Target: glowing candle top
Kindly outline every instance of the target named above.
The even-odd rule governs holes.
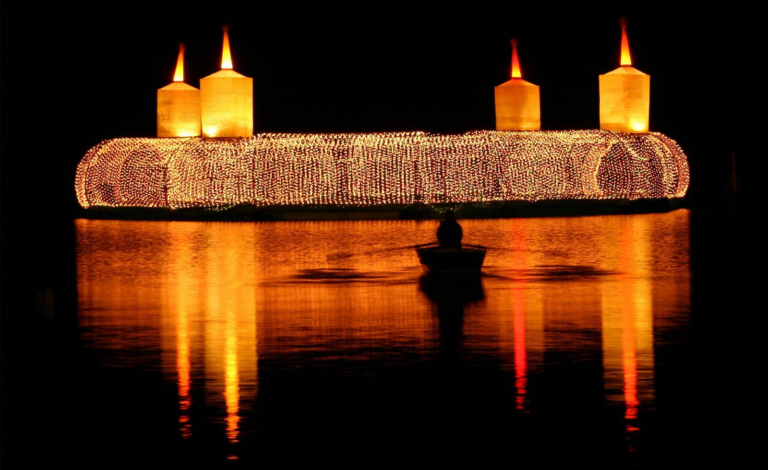
[[[626,28],[627,24],[626,19],[622,17],[619,21],[622,29],[621,49],[620,66],[631,66],[632,64],[630,53]]]
[[[517,48],[519,40],[514,38],[509,41],[512,47],[511,78],[494,89],[495,98],[496,130],[540,130],[541,126],[540,113],[540,95],[538,86],[523,80]]]
[[[222,27],[223,33],[223,46],[221,66],[222,70],[226,69],[233,70],[233,65],[231,56],[230,49],[228,33],[229,28],[227,24]]]
[[[180,43],[179,48],[179,52],[173,82],[184,82],[184,57],[185,47],[183,43]]]
[[[632,65],[626,30],[627,21],[623,17],[619,20],[622,30],[620,67],[599,77],[600,109],[600,129],[616,132],[645,133],[649,132],[650,90],[650,76],[636,69]]]
[[[200,93],[198,89],[184,83],[184,56],[185,48],[184,44],[180,42],[178,57],[172,83],[157,90],[157,137],[192,137],[201,135],[200,110]]]
[[[519,43],[518,39],[512,38],[510,42],[513,48],[512,55],[511,74],[511,78],[522,78],[521,70],[518,56],[517,47],[518,43]]]

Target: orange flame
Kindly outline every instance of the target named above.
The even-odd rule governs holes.
[[[517,48],[518,40],[513,38],[510,42],[513,47],[512,59],[511,74],[511,78],[522,78],[521,70],[518,57]]]
[[[228,31],[229,27],[225,25],[222,29],[224,33],[223,42],[223,47],[221,67],[223,69],[233,69],[233,67],[230,50],[229,40],[228,35]]]
[[[184,82],[184,55],[185,47],[183,43],[180,43],[179,48],[179,52],[173,82]]]
[[[632,64],[629,48],[628,39],[626,29],[626,21],[623,17],[619,20],[622,30],[621,51],[620,66],[631,66]]]

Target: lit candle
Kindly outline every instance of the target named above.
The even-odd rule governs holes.
[[[600,109],[600,129],[618,132],[643,133],[649,132],[650,76],[632,67],[626,29],[626,20],[621,17],[620,22],[622,33],[620,67],[599,77]]]
[[[202,131],[203,137],[211,138],[220,137],[253,137],[253,79],[242,75],[233,70],[229,44],[228,27],[224,26],[223,30],[224,34],[221,70],[209,76],[202,78],[200,82],[202,122]]]
[[[511,39],[513,49],[512,56],[511,79],[504,83],[495,87],[496,130],[540,130],[541,126],[540,113],[540,91],[538,86],[523,80],[518,57],[517,49],[518,39]]]
[[[200,91],[196,88],[184,83],[184,45],[180,43],[178,58],[173,83],[157,90],[157,137],[194,137],[201,136]]]

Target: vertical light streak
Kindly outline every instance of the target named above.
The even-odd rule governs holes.
[[[526,317],[527,313],[526,302],[526,280],[522,277],[517,277],[513,280],[511,288],[513,315],[515,383],[516,393],[516,409],[527,412],[527,405],[528,359],[526,339]],[[512,244],[515,248],[512,253],[513,265],[516,269],[526,269],[525,251],[528,240],[524,231],[525,222],[514,232]]]
[[[191,377],[190,344],[187,314],[185,308],[179,308],[178,314],[176,331],[177,341],[176,347],[177,353],[176,367],[177,367],[178,386],[179,408],[180,412],[179,419],[179,425],[182,438],[188,439],[192,434],[189,412],[191,405]]]
[[[650,409],[654,404],[653,309],[651,251],[652,228],[643,216],[631,218],[617,218],[615,237],[609,243],[615,247],[618,273],[615,284],[605,283],[603,297],[603,346],[606,395],[609,400],[623,402],[625,426],[628,438],[629,452],[634,453],[636,449],[635,435],[642,430],[639,421],[641,409]]]
[[[638,397],[638,388],[637,350],[635,324],[635,311],[633,303],[632,292],[628,290],[626,285],[620,285],[622,306],[621,310],[622,320],[622,336],[621,340],[622,352],[622,365],[624,384],[625,419],[627,420],[627,429],[633,431],[639,429],[633,424],[637,418],[639,402]]]
[[[240,395],[239,391],[238,352],[237,323],[237,319],[231,310],[226,313],[225,340],[225,384],[226,420],[226,432],[228,440],[233,444],[238,442],[239,428],[240,419],[239,414]]]
[[[525,323],[526,313],[525,308],[524,287],[525,281],[516,281],[515,284],[523,284],[523,286],[513,287],[513,289],[517,289],[517,293],[514,297],[513,304],[513,316],[514,338],[515,344],[514,349],[514,353],[516,398],[516,409],[526,411],[527,395],[527,363],[526,340],[526,330]]]

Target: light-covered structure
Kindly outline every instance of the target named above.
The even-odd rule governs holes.
[[[620,68],[599,76],[600,114],[600,129],[618,132],[647,133],[649,129],[650,101],[650,76],[632,67],[626,28],[626,22],[623,17],[620,21],[622,32]]]
[[[540,106],[540,90],[538,86],[523,80],[517,51],[518,39],[511,39],[512,53],[511,80],[495,87],[495,102],[496,130],[512,130],[516,131],[541,129]]]
[[[200,90],[184,83],[184,55],[185,49],[184,44],[180,44],[178,57],[173,82],[166,86],[157,90],[157,137],[201,137],[201,111]]]
[[[214,138],[253,137],[253,79],[242,75],[234,71],[231,57],[228,32],[226,25],[223,29],[223,45],[221,70],[200,80],[202,133],[203,137]]]
[[[242,139],[194,139],[119,138],[107,140],[90,149],[77,166],[76,191],[80,206],[191,208],[223,208],[243,204],[262,206],[319,205],[373,206],[382,204],[455,203],[515,201],[677,198],[684,196],[690,183],[687,158],[676,142],[659,133],[633,134],[597,130],[521,132],[499,131],[476,131],[458,135],[442,135],[422,133],[334,134],[264,134]]]

